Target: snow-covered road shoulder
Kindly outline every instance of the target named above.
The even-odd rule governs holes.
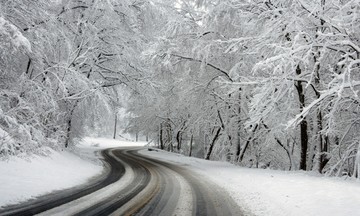
[[[329,216],[334,215],[339,216],[360,215],[360,182],[352,179],[348,180],[312,175],[302,172],[289,172],[269,170],[243,168],[224,162],[217,162],[204,160],[161,151],[152,151],[142,150],[140,153],[150,157],[174,163],[185,167],[212,181],[217,184],[229,193],[229,194],[244,210],[256,215],[276,216],[303,215]]]
[[[101,174],[104,170],[103,164],[99,159],[100,155],[99,152],[104,149],[109,148],[125,146],[143,146],[145,143],[138,143],[108,139],[92,138],[85,138],[76,148],[69,151],[65,151],[57,152],[50,149],[45,149],[50,153],[46,156],[33,155],[25,159],[17,157],[13,157],[6,161],[0,161],[0,208],[7,205],[19,203],[57,190],[61,190],[87,183],[91,179]]]
[[[0,161],[0,171],[3,175],[0,175],[0,189],[1,193],[0,200],[0,206],[22,202],[34,197],[48,193],[55,190],[59,190],[79,185],[87,182],[88,179],[101,173],[103,169],[101,163],[92,162],[89,160],[83,159],[72,153],[66,151],[60,152],[49,150],[51,155],[45,156],[40,156],[34,155],[26,159],[16,158],[12,158],[8,161]]]

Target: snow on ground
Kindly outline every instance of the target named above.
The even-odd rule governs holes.
[[[194,171],[207,179],[211,180],[227,191],[230,195],[245,211],[250,212],[255,215],[274,216],[298,216],[312,216],[339,216],[360,215],[360,181],[354,180],[346,180],[338,178],[331,178],[313,175],[303,172],[289,172],[270,170],[242,168],[225,162],[206,161],[201,159],[191,158],[176,154],[160,151],[151,151],[143,150],[139,153],[181,165]]]
[[[124,146],[140,146],[146,143],[137,143],[126,141],[121,141],[109,139],[89,138],[85,138],[78,146],[74,152],[70,152],[66,151],[58,152],[49,149],[51,155],[47,156],[40,156],[34,155],[26,159],[14,157],[7,161],[0,161],[0,207],[10,204],[13,204],[27,200],[37,196],[46,194],[52,191],[64,189],[79,185],[85,183],[91,178],[102,173],[103,167],[101,163],[98,159],[97,152],[101,149]]]
[[[90,163],[69,152],[56,152],[52,150],[48,150],[52,153],[48,156],[38,156],[34,155],[27,159],[17,158],[12,158],[8,161],[0,161],[0,189],[1,193],[0,200],[0,206],[8,204],[12,204],[26,200],[30,198],[50,192],[54,190],[63,189],[80,184],[85,183],[87,179],[101,173],[102,167],[100,164]]]
[[[117,140],[106,138],[97,138],[88,137],[84,138],[82,143],[80,143],[79,147],[86,148],[97,149],[101,149],[117,147],[140,146],[139,147],[146,145],[146,142],[135,142],[131,141]]]
[[[346,215],[360,215],[360,181],[325,177],[313,175],[303,172],[289,172],[243,168],[227,163],[210,161],[159,151],[152,151],[142,150],[140,153],[156,158],[175,163],[190,169],[224,188],[243,209],[255,215],[277,216],[286,215],[328,216],[333,215],[339,216]],[[33,156],[27,159],[13,158],[8,161],[0,161],[0,206],[16,203],[40,195],[48,193],[54,190],[64,189],[84,183],[90,178],[100,174],[104,170],[96,155],[99,150],[107,148],[131,146],[143,146],[147,143],[139,143],[101,138],[86,138],[78,146],[76,155],[68,151],[58,152],[52,151],[49,157],[39,156]]]

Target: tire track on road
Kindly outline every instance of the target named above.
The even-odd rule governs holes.
[[[47,195],[41,196],[33,200],[27,201],[19,204],[6,206],[0,210],[0,216],[28,216],[35,215],[53,208],[75,200],[82,197],[92,193],[117,181],[125,174],[125,169],[123,165],[117,162],[116,158],[110,155],[110,149],[101,152],[104,159],[102,160],[108,170],[106,174],[99,177],[91,181],[90,183],[61,191],[51,193]]]
[[[50,215],[73,215],[77,216],[118,215],[152,215],[161,216],[176,215],[180,216],[195,215],[199,216],[218,215],[242,215],[241,210],[229,196],[225,194],[218,186],[197,175],[184,167],[142,155],[138,151],[144,148],[119,148],[104,150],[102,153],[104,157],[111,169],[106,177],[97,182],[85,187],[85,191],[81,191],[79,186],[73,195],[70,189],[60,195],[47,195],[52,199],[48,202],[37,200],[32,203],[39,203],[32,208],[28,206],[30,202],[24,206],[18,205],[20,209],[11,209],[0,215],[32,215],[40,213],[45,216]]]

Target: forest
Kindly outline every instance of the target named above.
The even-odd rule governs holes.
[[[343,176],[360,178],[360,0],[108,0],[0,0],[0,159],[31,154],[47,154],[48,147],[57,150],[74,147],[78,140],[89,134],[101,136],[107,135],[117,137],[119,125],[123,125],[127,132],[143,138],[162,149],[204,159],[226,161],[245,167],[311,171],[330,176]],[[124,108],[127,114],[125,119],[119,118],[119,114]]]

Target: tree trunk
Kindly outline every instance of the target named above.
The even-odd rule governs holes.
[[[117,119],[118,121],[117,113],[115,113],[115,117],[114,128],[113,139],[116,139],[117,127]]]
[[[193,133],[191,136],[190,143],[189,156],[190,158],[192,155],[193,141]]]
[[[159,133],[159,137],[160,149],[163,150],[164,148],[163,137],[163,133],[162,122],[160,125]]]
[[[217,139],[218,139],[220,135],[221,127],[218,127],[218,128],[209,146],[209,148],[205,157],[205,160],[210,160],[210,157],[212,153],[214,145]]]
[[[360,173],[359,174],[360,170],[360,144],[358,144],[354,161],[354,165],[353,176],[356,178],[358,178]]]
[[[166,125],[166,140],[167,150],[171,152],[175,151],[174,150],[173,148],[172,137],[173,133],[172,132],[172,128],[170,122],[170,120],[167,120]]]
[[[323,129],[322,122],[323,120],[322,113],[319,109],[317,116],[317,132],[319,141],[318,144],[318,149],[317,164],[318,172],[321,173],[322,173],[322,171],[326,165],[328,163],[329,159],[327,155],[328,149],[328,143],[329,141],[328,136],[324,135],[324,137],[321,133],[322,129]]]
[[[317,132],[319,141],[318,146],[318,159],[317,163],[318,172],[321,173],[326,165],[328,163],[329,159],[327,155],[328,149],[328,145],[329,141],[328,136],[324,135],[324,137],[321,133],[323,129],[323,125],[322,124],[323,120],[323,116],[321,110],[319,110],[317,114]],[[321,52],[318,49],[315,55],[314,53],[314,61],[316,65],[315,72],[315,85],[317,89],[316,94],[317,98],[320,98],[319,87],[320,89],[320,62],[317,60],[320,59]],[[321,19],[320,21],[321,27],[321,32],[325,31],[324,25],[325,21]],[[325,0],[321,0],[321,7],[324,12]],[[318,34],[316,34],[316,39],[318,36]]]
[[[300,163],[300,167],[298,167],[302,170],[306,170],[307,168],[307,156],[308,142],[307,125],[307,121],[305,116],[302,116],[302,119],[300,123],[300,130],[301,144]],[[296,87],[299,99],[300,107],[300,112],[302,112],[305,107],[305,96],[303,87],[301,81],[295,81],[295,87]],[[301,70],[299,64],[296,69],[296,74],[299,75],[301,74]]]
[[[238,117],[237,126],[236,147],[236,151],[235,156],[236,154],[235,160],[238,161],[239,159],[240,154],[241,150],[241,91],[243,89],[239,88],[239,98],[238,96],[239,102],[240,104],[239,104],[237,116]]]
[[[180,131],[178,131],[176,136],[177,146],[177,151],[179,152],[181,148],[182,136],[182,132]]]
[[[252,133],[248,138],[243,148],[240,153],[238,158],[237,159],[238,162],[241,162],[242,161],[246,151],[251,141],[253,136],[259,125],[257,123],[252,131]]]
[[[322,152],[320,156],[320,164],[319,171],[321,174],[323,170],[326,165],[329,161],[330,159],[327,153],[328,151],[328,143],[329,141],[328,136],[325,136],[324,138],[324,142],[322,148]]]
[[[277,138],[275,136],[275,139],[280,146],[285,150],[289,159],[290,166],[289,167],[289,172],[292,168],[292,164],[293,164],[291,155],[289,149],[283,145],[281,141]]]
[[[69,146],[71,137],[72,127],[71,129],[72,125],[72,120],[73,114],[75,110],[75,108],[76,108],[79,101],[80,100],[76,100],[70,111],[70,112],[67,122],[67,128],[66,133],[65,148],[67,148]]]
[[[69,146],[70,142],[71,124],[72,126],[72,116],[71,114],[67,122],[67,130],[66,135],[65,148],[67,148]]]

